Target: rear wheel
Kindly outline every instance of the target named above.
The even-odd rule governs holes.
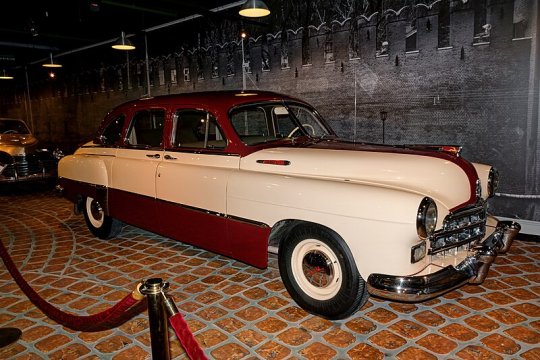
[[[281,276],[285,286],[293,299],[306,311],[331,319],[341,319],[349,316],[362,306],[368,299],[367,289],[364,281],[357,270],[352,254],[341,238],[331,230],[312,224],[303,224],[295,227],[289,237],[282,240],[279,249],[278,260]]]
[[[93,235],[102,239],[109,239],[118,235],[121,231],[122,223],[119,221],[105,214],[102,206],[99,201],[90,197],[86,197],[83,204],[83,211],[86,223],[89,229]]]

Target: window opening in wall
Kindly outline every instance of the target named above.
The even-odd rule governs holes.
[[[450,0],[442,0],[439,5],[438,20],[438,48],[445,48],[450,46]]]
[[[219,77],[219,63],[218,52],[215,46],[213,46],[211,52],[211,76],[212,78],[216,78]]]
[[[150,78],[149,76],[150,86],[154,86],[155,85],[155,81],[156,69],[154,63],[151,63],[149,66],[149,70]]]
[[[118,67],[115,71],[115,77],[116,81],[115,82],[115,86],[116,90],[121,91],[122,91],[124,86],[123,81],[123,74],[122,67]]]
[[[288,33],[286,28],[283,28],[281,32],[281,44],[280,48],[281,54],[281,69],[290,69],[288,55],[289,51],[288,46]]]
[[[197,79],[200,80],[204,80],[204,67],[203,56],[200,51],[197,51]]]
[[[324,51],[325,63],[331,63],[335,62],[334,54],[333,39],[333,33],[329,30],[326,35],[324,47]]]
[[[389,47],[389,43],[387,37],[387,16],[379,15],[379,18],[376,29],[377,30],[376,39],[376,56],[384,56],[388,55]],[[381,10],[381,15],[383,12]]]
[[[234,76],[235,72],[234,65],[235,64],[234,59],[234,51],[235,49],[233,44],[231,44],[227,49],[227,65],[226,70],[227,76]]]
[[[158,77],[159,85],[161,85],[165,84],[165,71],[163,67],[161,65],[159,68]]]
[[[535,0],[514,0],[513,23],[513,38],[516,39],[527,38],[532,36],[532,32],[531,28],[535,21],[531,21],[532,17],[534,13],[533,9]]]
[[[486,0],[475,0],[472,4],[474,12],[474,34],[473,43],[485,43],[490,41],[491,25],[487,23],[487,4]]]
[[[190,71],[189,67],[185,67],[183,68],[184,82],[188,82],[191,81],[190,75]]]
[[[263,37],[263,40],[261,48],[261,55],[262,71],[270,71],[270,54],[269,49],[268,42],[265,35],[265,37]]]
[[[182,110],[177,111],[173,119],[174,136],[173,141],[174,147],[204,149],[224,149],[227,143],[222,131],[217,124],[215,117],[211,114],[205,111],[199,110]]]
[[[405,28],[405,37],[406,41],[405,46],[405,51],[408,52],[417,51],[417,27],[418,21],[417,14],[418,8],[413,6],[410,12],[409,11],[408,21]]]

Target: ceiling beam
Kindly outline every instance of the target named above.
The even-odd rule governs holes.
[[[143,12],[150,13],[163,16],[173,17],[177,17],[179,13],[175,13],[167,11],[149,8],[144,7],[131,4],[128,4],[116,1],[108,0],[102,0],[102,3],[108,5],[127,9],[132,10]]]

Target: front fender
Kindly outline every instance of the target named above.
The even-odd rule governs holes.
[[[108,187],[110,182],[110,172],[112,165],[112,157],[105,157],[96,155],[84,154],[76,154],[63,157],[58,164],[58,177],[68,179],[75,181],[106,187]]]
[[[349,182],[297,177],[250,172],[239,172],[230,177],[227,193],[227,214],[234,216],[249,219],[272,226],[284,219],[289,219],[313,222],[330,228],[341,236],[353,254],[360,274],[366,279],[370,273],[384,271],[388,273],[413,273],[421,269],[422,263],[410,264],[411,247],[420,241],[416,229],[416,216],[419,205],[425,195],[381,187]]]

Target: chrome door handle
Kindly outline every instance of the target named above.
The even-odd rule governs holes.
[[[146,157],[153,158],[160,158],[160,154],[146,154]]]
[[[164,159],[169,160],[177,160],[177,158],[169,155],[168,154],[164,156]]]

